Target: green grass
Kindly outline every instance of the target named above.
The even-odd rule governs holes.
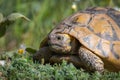
[[[26,52],[27,53],[21,54],[17,53],[16,51],[11,51],[13,52],[7,52],[3,55],[5,56],[0,56],[0,58],[6,60],[6,64],[4,66],[0,66],[0,73],[3,73],[1,74],[3,75],[0,74],[0,80],[120,80],[120,72],[116,73],[114,72],[110,72],[106,71],[102,74],[101,74],[97,72],[93,73],[89,73],[80,68],[76,68],[72,63],[67,64],[67,63],[68,62],[64,61],[60,64],[53,64],[55,65],[46,64],[44,65],[37,62],[34,63],[32,59],[32,55],[34,54],[30,54]]]
[[[1,80],[5,78],[5,77],[9,80],[120,80],[120,73],[106,72],[103,74],[97,73],[99,72],[91,73],[86,72],[82,69],[77,69],[71,64],[72,63],[68,64],[64,61],[63,60],[62,64],[56,64],[52,65],[48,64],[44,65],[43,64],[35,63],[32,62],[32,58],[24,55],[15,54],[16,56],[12,61],[8,63],[4,66],[0,66],[0,72],[2,72],[2,77],[0,77]]]
[[[60,65],[61,64],[50,65],[48,64],[44,65],[32,62],[32,59],[30,54],[18,55],[16,52],[21,44],[23,44],[27,46],[25,47],[30,47],[36,49],[38,49],[40,43],[43,39],[51,30],[53,28],[61,21],[65,18],[69,16],[77,11],[86,9],[87,8],[97,6],[106,7],[110,7],[115,8],[116,6],[119,10],[120,5],[120,1],[118,0],[68,0],[19,0],[0,0],[0,12],[4,14],[5,16],[9,14],[14,12],[18,12],[28,17],[28,18],[32,21],[28,22],[22,20],[16,21],[16,23],[8,28],[7,31],[6,35],[0,38],[0,59],[4,59],[8,61],[6,65],[7,66],[0,66],[0,80],[3,80],[7,78],[9,80],[120,80],[120,73],[106,72],[104,74],[94,73],[90,74],[81,69],[77,69],[71,64],[67,65],[65,61]],[[78,9],[74,10],[71,7],[73,3],[76,4],[77,8]],[[13,60],[8,62],[9,58],[8,60],[9,56]]]

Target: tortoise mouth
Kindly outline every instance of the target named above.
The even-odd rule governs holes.
[[[48,45],[50,46],[48,47],[53,48],[58,49],[56,48],[61,48],[63,47],[59,44],[52,44],[54,43]]]
[[[72,48],[71,44],[72,40],[71,36],[70,36],[66,34],[56,33],[58,34],[53,34],[49,35],[48,44],[51,50],[57,53],[67,53],[71,51],[71,46]]]
[[[65,46],[55,43],[49,43],[49,47],[53,52],[61,54],[66,54],[70,52],[71,50],[71,46]]]

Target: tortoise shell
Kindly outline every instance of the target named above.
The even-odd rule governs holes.
[[[53,29],[50,33],[50,34],[59,33],[65,33],[70,35],[77,39],[80,43],[91,51],[102,59],[105,65],[105,67],[111,70],[111,68],[115,67],[115,70],[120,70],[120,12],[115,10],[111,8],[107,8],[93,7],[95,8],[86,9],[85,11],[81,11],[76,13],[69,17],[64,20]]]

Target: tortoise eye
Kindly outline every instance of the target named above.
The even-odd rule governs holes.
[[[57,36],[57,40],[63,40],[63,37],[61,36]]]

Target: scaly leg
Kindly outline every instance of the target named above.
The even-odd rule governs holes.
[[[50,63],[60,63],[64,60],[68,62],[69,63],[73,63],[74,66],[79,67],[77,68],[83,67],[83,64],[80,60],[79,56],[75,55],[53,55],[50,59]]]
[[[102,60],[96,55],[86,48],[82,47],[80,47],[79,52],[79,56],[81,60],[84,64],[84,65],[88,71],[94,71],[92,72],[97,71],[101,73],[104,71],[104,64]]]
[[[33,61],[38,61],[43,64],[48,63],[49,63],[50,57],[52,56],[53,52],[47,47],[42,47],[44,48],[40,48],[39,51],[36,52],[33,56]]]

